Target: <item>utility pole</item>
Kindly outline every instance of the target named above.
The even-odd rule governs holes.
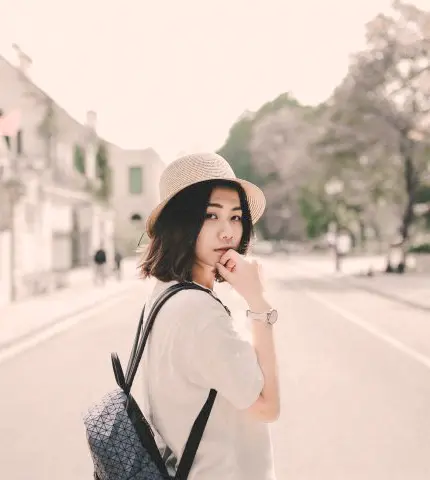
[[[332,198],[332,201],[334,205],[333,209],[334,217],[334,221],[330,230],[330,233],[333,235],[332,240],[333,244],[332,246],[334,255],[335,265],[335,272],[337,273],[341,271],[341,257],[339,249],[339,232],[340,228],[338,216],[338,210],[339,198],[344,189],[344,185],[343,181],[339,179],[334,177],[325,185],[325,191],[328,196]]]
[[[10,256],[10,301],[15,303],[16,299],[16,278],[15,280],[16,272],[16,249],[15,214],[16,210],[15,205],[15,200],[13,197],[13,191],[9,191],[10,199]]]
[[[8,139],[6,148],[4,154],[7,161],[2,170],[2,179],[3,187],[6,194],[6,203],[7,227],[9,230],[9,238],[10,242],[9,249],[10,253],[9,262],[9,298],[12,303],[16,300],[16,227],[15,223],[16,211],[16,204],[23,192],[23,183],[19,180],[18,169],[17,131],[15,123],[15,119],[11,120],[11,116],[5,119],[3,118],[2,130],[0,130],[0,142]],[[3,112],[1,112],[0,117],[3,117]]]
[[[16,227],[15,223],[16,211],[16,205],[23,192],[23,186],[18,177],[17,164],[17,160],[14,154],[11,154],[11,158],[9,168],[9,175],[7,175],[4,184],[8,198],[8,219],[10,236],[10,251],[9,274],[10,297],[10,301],[13,302],[16,300],[16,243]]]
[[[16,205],[23,192],[23,186],[19,179],[18,171],[17,156],[14,147],[10,153],[10,169],[11,175],[8,183],[8,187],[10,210],[10,301],[15,302],[17,297],[16,278],[16,227],[15,223],[16,215]]]

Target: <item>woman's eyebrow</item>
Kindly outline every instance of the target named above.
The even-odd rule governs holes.
[[[223,205],[216,203],[209,203],[208,206],[209,207],[222,208],[220,209],[224,208]],[[242,210],[240,206],[230,209],[233,211]]]

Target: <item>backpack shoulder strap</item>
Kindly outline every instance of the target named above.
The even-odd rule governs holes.
[[[199,446],[205,430],[209,417],[217,395],[217,390],[211,389],[206,401],[195,421],[193,425],[178,466],[174,480],[185,480],[187,479],[197,452]]]
[[[129,361],[128,375],[127,373],[125,393],[129,393],[131,389],[138,367],[142,358],[149,334],[151,330],[158,312],[167,300],[176,293],[185,288],[182,284],[175,284],[163,291],[161,294],[153,304],[149,312],[143,331],[141,333],[141,328],[137,330],[140,337],[137,347],[133,349],[132,356]],[[141,317],[143,324],[143,311]],[[142,325],[139,320],[140,328]]]
[[[166,301],[172,296],[182,290],[187,290],[191,289],[204,291],[209,294],[224,307],[230,316],[230,311],[218,298],[214,296],[210,290],[191,282],[185,282],[181,283],[175,284],[163,291],[154,303],[149,313],[144,327],[142,332],[143,316],[144,312],[142,312],[138,327],[138,331],[132,353],[127,369],[125,393],[129,393],[131,389],[138,367],[141,361],[148,338],[156,317],[159,311]],[[138,336],[140,336],[139,342],[137,343]]]

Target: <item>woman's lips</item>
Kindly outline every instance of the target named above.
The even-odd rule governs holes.
[[[215,251],[222,253],[224,253],[228,251],[229,250],[231,249],[229,248],[218,248],[220,249],[215,249]]]

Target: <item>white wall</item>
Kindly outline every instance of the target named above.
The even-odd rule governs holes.
[[[10,231],[4,231],[0,233],[0,306],[4,305],[9,303],[10,295]]]
[[[102,240],[102,211],[99,205],[95,204],[93,205],[92,216],[91,245],[92,253],[101,246]]]
[[[45,197],[41,203],[41,224],[39,233],[40,237],[40,243],[43,247],[40,253],[40,265],[43,271],[48,272],[52,270],[53,261],[52,256],[53,245],[52,230],[51,226],[53,213],[52,205],[48,199]]]
[[[70,204],[52,203],[50,215],[51,219],[52,230],[56,232],[66,233],[71,231],[72,227],[72,205]]]
[[[114,268],[114,257],[115,253],[114,236],[114,217],[112,212],[104,211],[103,214],[103,241],[105,248],[107,256],[107,261],[110,268]]]

